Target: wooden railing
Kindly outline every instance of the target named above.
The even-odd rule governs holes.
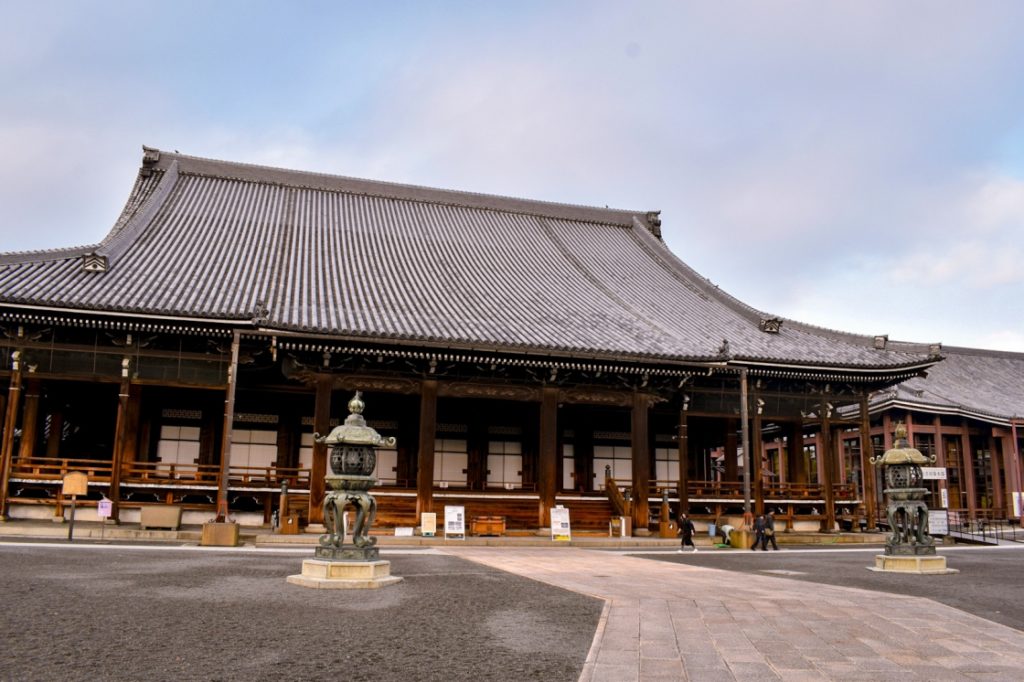
[[[190,463],[185,464],[156,462],[130,462],[125,464],[122,470],[122,484],[138,483],[159,484],[172,482],[183,484],[191,483],[217,486],[220,476],[219,465],[205,465]]]
[[[102,481],[109,482],[111,474],[111,463],[107,461],[102,461],[83,459],[49,458],[32,457],[34,458],[20,458],[13,461],[11,467],[11,477],[40,480],[61,480],[68,473],[72,471],[79,471],[87,474],[90,481]]]

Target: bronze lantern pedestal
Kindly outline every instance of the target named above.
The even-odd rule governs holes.
[[[330,473],[325,476],[327,491],[323,504],[325,533],[320,536],[314,559],[304,560],[302,574],[287,577],[289,583],[323,589],[361,589],[381,587],[399,582],[402,578],[390,576],[390,562],[380,560],[376,540],[368,534],[376,515],[376,501],[369,492],[377,482],[373,475],[376,464],[376,447],[393,447],[396,439],[382,437],[376,430],[368,426],[362,413],[365,406],[358,391],[348,405],[350,412],[344,423],[336,428],[326,437],[314,434],[315,441],[330,446]],[[351,504],[356,514],[351,531],[352,543],[346,546],[345,509]]]
[[[924,498],[930,492],[923,485],[922,464],[935,463],[935,456],[927,457],[908,443],[906,427],[900,422],[896,428],[894,446],[879,457],[870,460],[873,465],[884,467],[884,474],[887,518],[891,533],[886,540],[885,554],[876,556],[876,564],[869,569],[879,571],[925,574],[937,574],[958,573],[956,569],[947,569],[945,557],[937,556],[934,539],[928,532],[928,508]]]

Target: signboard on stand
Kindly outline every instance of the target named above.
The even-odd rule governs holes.
[[[436,519],[436,513],[430,512],[425,512],[421,514],[421,535],[424,537],[435,537],[437,528]]]
[[[463,506],[452,506],[446,505],[444,517],[445,531],[445,538],[465,539],[465,511]]]
[[[550,509],[551,525],[551,539],[557,541],[571,541],[571,531],[569,515],[569,509],[560,505]]]
[[[929,534],[934,536],[939,535],[948,535],[949,531],[948,526],[948,517],[946,508],[938,510],[928,510]]]
[[[110,518],[112,515],[112,500],[104,497],[104,498],[97,502],[97,516],[103,520]]]

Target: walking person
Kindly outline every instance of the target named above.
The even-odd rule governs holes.
[[[764,521],[764,529],[762,539],[762,550],[767,551],[768,542],[770,541],[774,552],[779,550],[775,537],[775,524],[774,513],[773,511],[769,511]]]
[[[678,532],[681,536],[681,546],[677,553],[682,553],[686,545],[693,546],[693,552],[697,552],[698,550],[694,542],[693,537],[695,533],[695,528],[693,522],[688,518],[686,514],[681,514],[678,523],[679,528]]]
[[[764,542],[766,523],[764,515],[758,515],[754,521],[753,527],[755,534],[754,541],[751,547],[751,551],[756,551],[760,545]]]

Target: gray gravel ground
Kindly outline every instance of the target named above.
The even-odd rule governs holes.
[[[300,572],[303,555],[251,552],[245,554],[115,547],[26,547],[0,544],[0,592],[3,596],[0,671],[1,680],[329,680],[576,680],[582,669],[603,605],[601,601],[451,557],[432,554],[385,554],[393,574],[405,577],[402,583],[378,590],[315,590],[287,584],[284,577]]]
[[[948,567],[961,570],[959,574],[924,576],[869,571],[866,567],[874,565],[874,556],[883,552],[883,548],[794,551],[788,548],[775,552],[728,550],[678,554],[637,554],[643,558],[685,563],[696,566],[748,573],[760,573],[809,582],[852,587],[928,598],[1019,630],[1024,628],[1024,546],[1003,548],[972,548],[940,549],[940,554],[946,556]]]

